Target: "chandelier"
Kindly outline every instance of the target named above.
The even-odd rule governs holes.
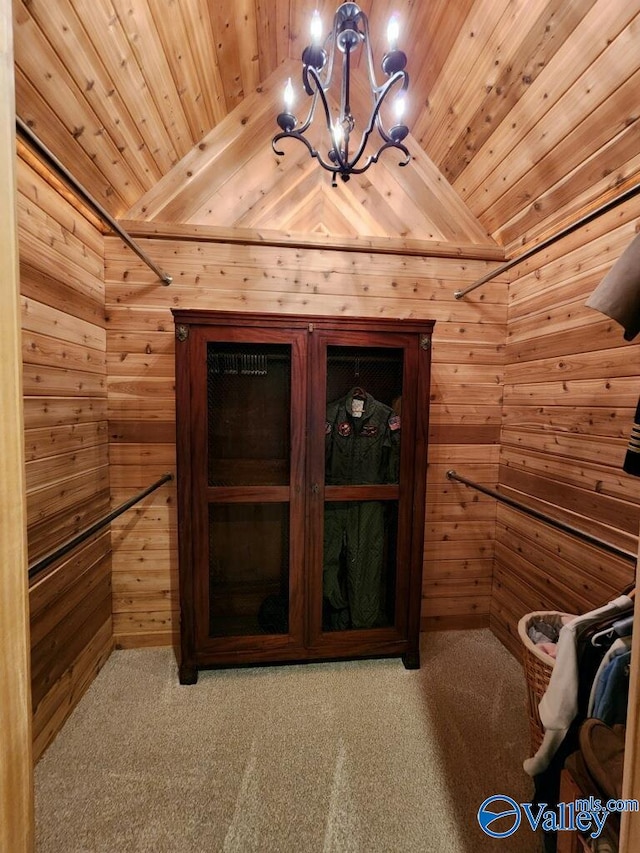
[[[304,49],[302,56],[302,80],[305,92],[312,98],[306,119],[299,123],[293,112],[294,91],[290,78],[286,84],[284,96],[285,110],[276,117],[281,131],[272,140],[273,151],[280,156],[285,153],[278,148],[279,141],[293,137],[304,143],[312,157],[317,159],[321,166],[332,173],[332,185],[336,186],[336,176],[347,182],[351,175],[364,173],[389,148],[396,148],[405,156],[399,165],[406,166],[410,159],[409,150],[402,144],[409,130],[402,122],[409,79],[405,69],[407,59],[405,53],[398,49],[399,24],[396,16],[391,17],[387,31],[388,49],[382,58],[381,67],[387,79],[379,86],[376,79],[367,15],[355,3],[345,2],[336,10],[331,32],[323,39],[320,15],[315,10],[311,23],[311,44]],[[356,51],[361,47],[366,56],[366,66],[372,98],[371,114],[353,145],[352,134],[357,125],[351,110],[351,71],[357,61]],[[325,154],[321,153],[304,134],[311,128],[319,102],[321,106],[329,136]],[[334,64],[337,52],[342,53],[342,69],[338,112],[334,119],[328,97],[334,80]],[[387,130],[384,125],[381,110],[386,100],[391,102],[395,123]],[[382,140],[377,152],[365,154],[366,144],[375,128]],[[393,89],[394,98],[387,98]]]

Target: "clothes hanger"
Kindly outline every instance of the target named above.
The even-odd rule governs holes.
[[[591,637],[591,642],[594,647],[601,647],[606,644],[599,641],[605,639],[610,641],[617,637],[623,637],[630,636],[632,632],[633,620],[633,614],[632,614],[615,621],[611,626],[596,633]]]

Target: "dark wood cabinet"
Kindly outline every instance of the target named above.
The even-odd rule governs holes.
[[[406,667],[418,667],[432,322],[248,314],[174,309],[176,336],[176,376],[181,657],[179,669],[181,683],[195,683],[199,667],[376,656],[402,656]]]

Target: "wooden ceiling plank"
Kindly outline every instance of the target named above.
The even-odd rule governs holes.
[[[129,160],[137,173],[143,177],[147,187],[151,187],[171,164],[153,138],[143,136],[144,125],[134,119],[123,96],[118,90],[105,68],[100,57],[72,7],[64,4],[52,4],[43,0],[31,0],[28,10],[60,58],[76,85],[78,98],[84,97],[87,101],[125,159]]]
[[[322,189],[325,199],[325,209],[332,205],[346,219],[352,223],[354,236],[359,237],[370,235],[374,237],[393,237],[397,236],[394,230],[395,226],[394,217],[387,215],[383,205],[375,205],[375,199],[368,199],[374,203],[365,206],[357,197],[357,187],[351,187],[351,180],[349,186],[333,187],[326,183],[322,184]],[[335,232],[339,234],[344,232]]]
[[[637,95],[640,84],[640,70],[623,83],[616,86],[594,111],[586,115],[583,121],[572,122],[573,129],[516,181],[485,216],[488,227],[493,227],[503,240],[513,242],[513,232],[509,235],[508,221],[512,218],[529,225],[523,230],[529,231],[535,221],[540,221],[554,211],[548,205],[561,201],[553,189],[565,176],[569,178],[573,195],[577,196],[588,190],[590,185],[584,181],[597,176],[591,187],[608,171],[616,172],[616,165],[626,162],[635,152],[632,141],[637,135]],[[530,198],[530,187],[537,187],[537,196]],[[557,210],[564,208],[566,203],[574,200],[570,196]],[[546,135],[545,123],[541,122],[540,128]],[[597,166],[588,166],[595,157]],[[547,195],[547,202],[540,201]],[[595,171],[601,166],[602,172]]]
[[[131,208],[126,217],[133,219],[153,219],[173,215],[179,208],[181,216],[187,216],[201,207],[233,173],[241,167],[250,147],[259,145],[261,140],[270,140],[277,128],[272,99],[281,92],[289,70],[289,66],[282,66],[255,92],[248,97],[194,148],[148,193]],[[222,167],[214,170],[214,183],[207,188],[206,184],[212,164],[224,155],[231,172],[227,174]],[[242,150],[237,150],[239,145],[243,146]],[[199,192],[194,192],[197,185]]]
[[[637,44],[640,31],[640,13],[631,25],[624,29],[590,65],[585,71],[545,114],[534,128],[519,143],[511,153],[508,163],[502,168],[502,183],[487,187],[480,203],[477,196],[470,198],[469,202],[476,205],[489,224],[495,206],[507,205],[512,214],[523,207],[522,196],[519,205],[515,201],[512,188],[517,184],[518,179],[531,170],[547,151],[559,144],[571,130],[621,87],[636,68]],[[636,98],[624,110],[624,114],[633,116],[637,105]],[[585,158],[591,155],[590,146],[581,153]],[[564,171],[561,159],[555,168]]]
[[[361,194],[356,186],[354,191],[350,186],[332,187],[325,183],[321,185],[326,194],[333,193],[331,199],[332,203],[339,203],[345,213],[353,222],[358,234],[363,236],[382,237],[394,237],[398,236],[394,231],[395,219],[385,216],[384,208],[380,210],[376,209],[375,205],[363,204]],[[386,223],[388,218],[391,219],[391,224]]]
[[[248,95],[256,89],[260,82],[259,54],[257,24],[257,15],[255,5],[255,0],[236,0],[233,4],[240,55],[240,64],[242,79],[242,85],[244,96]]]
[[[196,70],[199,77],[199,86],[206,109],[208,131],[219,123],[227,114],[227,108],[223,82],[211,23],[210,12],[211,4],[206,0],[192,0],[188,3],[181,3],[180,8],[187,34],[189,48],[193,53]]]
[[[267,147],[270,143],[270,135],[273,130],[273,114],[269,112],[253,114],[250,130],[238,136],[232,145],[225,146],[224,150],[214,159],[210,159],[205,169],[191,179],[188,187],[164,206],[157,218],[161,218],[165,221],[188,222],[195,213],[218,194],[227,183],[244,170],[245,165],[261,146]]]
[[[448,150],[439,167],[451,184],[468,165],[477,152],[509,113],[542,71],[552,61],[555,54],[567,40],[596,0],[581,0],[580,4],[567,3],[563,0],[551,0],[545,6],[509,62],[502,62],[499,75],[484,98],[476,92],[475,112],[467,118],[465,129],[450,137]]]
[[[33,86],[27,76],[16,66],[15,72],[17,112],[25,123],[44,139],[52,152],[60,154],[59,159],[63,162],[72,136],[60,117]],[[118,211],[125,210],[131,205],[126,195],[121,195],[120,190],[125,188],[116,185],[101,171],[100,164],[79,144],[73,152],[72,165],[74,177],[85,186],[92,188],[92,194],[108,211]]]
[[[276,0],[255,0],[256,25],[257,39],[259,54],[259,80],[265,80],[276,68],[278,63],[277,50],[276,17]]]
[[[293,170],[287,169],[285,179],[284,170],[279,174],[278,181],[269,186],[264,187],[265,192],[258,200],[244,211],[235,221],[235,225],[240,228],[277,228],[278,217],[283,205],[286,204],[286,196],[292,192],[310,193],[314,190],[319,181],[317,164],[310,157],[300,159]]]
[[[539,214],[542,209],[541,199],[549,188],[561,177],[565,180],[571,170],[554,150],[556,146],[561,148],[563,141],[571,132],[571,128],[581,124],[580,117],[594,111],[593,119],[597,125],[599,109],[608,98],[615,98],[626,81],[624,76],[632,67],[624,61],[625,51],[634,44],[633,33],[630,27],[595,61],[573,87],[544,117],[522,143],[512,153],[505,175],[509,182],[502,194],[488,189],[482,196],[483,218],[488,228],[496,229],[506,218],[498,219],[505,210],[512,218],[532,204]],[[609,152],[603,167],[606,174],[615,169],[619,159],[610,159],[615,146],[601,141],[599,153],[591,139],[583,138],[584,145],[579,158],[584,163],[604,150]],[[637,102],[632,93],[632,103],[618,104],[622,118],[635,118]],[[552,149],[551,161],[545,160],[546,170],[542,172],[536,169],[537,161],[545,158],[545,152]],[[527,187],[536,187],[536,195],[522,194],[523,181]],[[620,131],[620,126],[616,123],[608,128],[610,138]],[[534,172],[537,178],[531,179]],[[640,14],[636,20],[640,23]]]
[[[481,244],[491,244],[492,240],[484,226],[473,214],[456,192],[448,183],[433,163],[424,153],[420,147],[410,139],[409,144],[412,155],[411,168],[415,171],[417,179],[405,183],[406,190],[416,203],[427,207],[439,228],[446,228],[452,242],[477,242]]]
[[[277,66],[288,60],[290,56],[296,59],[300,60],[300,53],[296,56],[290,53],[291,49],[292,18],[297,4],[296,0],[276,0],[274,17],[275,27]]]
[[[132,199],[140,195],[146,188],[134,171],[125,161],[86,100],[79,101],[76,96],[77,92],[74,82],[40,29],[24,7],[16,7],[14,35],[20,70],[32,83],[55,118],[50,126],[33,127],[34,132],[44,140],[49,140],[54,130],[53,125],[63,124],[66,134],[58,134],[58,140],[62,141],[62,145],[51,150],[73,173],[78,146],[83,149],[105,177],[107,184],[114,184],[125,199]],[[27,121],[18,102],[18,113],[23,120]]]
[[[204,205],[190,216],[188,221],[197,224],[210,224],[214,225],[237,224],[247,210],[251,210],[267,196],[271,195],[276,186],[281,194],[289,184],[295,182],[296,175],[303,171],[309,158],[306,149],[293,152],[294,157],[278,158],[272,150],[269,140],[265,139],[263,144],[254,149],[242,168],[235,171],[216,193],[209,197]]]
[[[281,221],[282,227],[286,230],[307,233],[327,233],[317,227],[322,223],[322,199],[321,190],[318,186],[315,192],[299,199],[298,204],[294,204],[289,201],[286,208],[286,213]]]
[[[354,239],[360,236],[357,224],[349,215],[349,211],[338,205],[332,196],[331,189],[323,185],[322,194],[324,201],[322,212],[322,221],[326,228],[326,232],[330,235],[342,235],[349,238]]]
[[[85,20],[85,26],[90,25],[93,41],[101,46],[102,56],[119,90],[125,92],[134,105],[133,113],[164,149],[171,164],[175,163],[191,149],[193,141],[180,98],[175,86],[148,3],[144,0],[99,0],[103,16],[114,22],[109,30],[110,38],[105,40],[105,22],[94,15]],[[95,0],[84,0],[94,7]]]
[[[637,142],[637,127],[631,126],[562,179],[545,193],[538,197],[535,204],[531,206],[500,227],[499,236],[510,243],[513,250],[519,251],[521,245],[537,242],[545,236],[577,221],[596,206],[615,198],[640,181],[640,159]],[[610,171],[610,164],[615,163],[616,167]]]
[[[147,0],[174,82],[174,87],[177,91],[189,126],[192,143],[196,143],[213,127],[214,121],[209,99],[203,93],[201,83],[196,69],[190,37],[186,27],[178,0]]]
[[[391,237],[408,237],[439,240],[446,239],[438,229],[434,228],[431,224],[401,191],[397,198],[389,187],[393,185],[390,176],[390,170],[397,167],[393,164],[388,171],[382,161],[371,167],[375,174],[369,173],[354,177],[346,184],[339,180],[337,187],[332,187],[326,177],[323,181],[323,185],[329,195],[335,202],[352,208],[356,206],[366,211],[377,227],[371,234],[385,235]],[[365,235],[366,231],[358,229],[360,234]]]
[[[626,4],[613,4],[598,2],[584,17],[574,31],[572,36],[555,55],[553,60],[534,81],[505,119],[494,131],[453,185],[475,214],[479,214],[495,196],[497,189],[501,192],[508,187],[508,177],[501,172],[504,166],[510,167],[514,151],[547,113],[575,83],[606,48],[625,28],[637,13]]]
[[[510,67],[522,43],[549,0],[519,0],[503,7],[500,16],[495,15],[495,24],[489,33],[488,28],[483,39],[480,29],[471,40],[473,63],[468,60],[463,79],[460,74],[455,77],[457,85],[450,88],[446,121],[431,124],[428,132],[424,134],[421,140],[428,149],[431,157],[440,168],[449,151],[450,141],[466,130],[473,116],[478,98],[483,99],[494,86],[504,67]],[[491,4],[497,10],[501,7]]]
[[[235,14],[231,3],[212,2],[210,6],[210,20],[226,100],[227,112],[233,111],[240,103],[245,95],[250,95],[243,88],[242,70],[240,59],[242,47],[239,43]]]
[[[426,129],[424,124],[417,134],[417,123],[422,112],[429,103],[429,98],[442,71],[444,65],[476,0],[456,0],[455,4],[447,0],[430,0],[429,3],[415,2],[410,13],[406,43],[403,35],[403,48],[407,54],[410,80],[407,115],[408,122],[416,138]]]
[[[477,57],[482,48],[490,38],[504,12],[504,5],[493,0],[476,0],[460,31],[459,38],[455,41],[438,78],[428,96],[428,102],[411,131],[435,160],[437,148],[431,144],[437,137],[439,125],[455,102],[466,83],[466,76],[471,73]],[[463,67],[465,74],[459,73]]]

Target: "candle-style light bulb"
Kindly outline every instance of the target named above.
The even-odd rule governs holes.
[[[404,116],[406,109],[406,98],[403,94],[399,94],[394,100],[393,105],[394,115],[397,122],[400,122]]]
[[[392,15],[389,21],[387,29],[387,37],[390,50],[396,50],[398,43],[400,29],[397,15]]]
[[[342,126],[339,121],[336,121],[333,127],[333,136],[335,148],[339,151],[341,151],[343,146],[344,140],[344,131]]]
[[[284,91],[284,100],[285,110],[289,113],[291,113],[293,105],[294,99],[294,93],[291,78],[288,78]]]
[[[313,13],[311,20],[310,30],[312,45],[319,46],[322,38],[322,21],[318,10],[316,9]]]

